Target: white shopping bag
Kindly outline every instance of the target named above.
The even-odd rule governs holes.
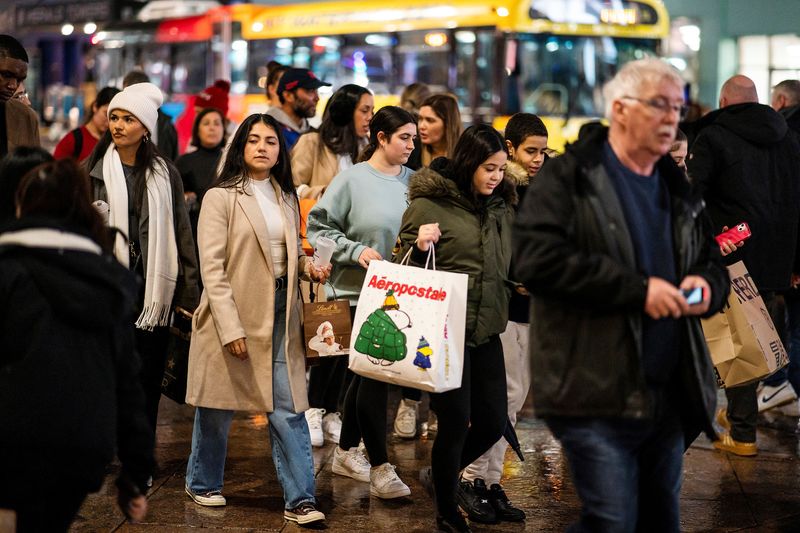
[[[358,375],[403,386],[434,392],[444,392],[461,386],[463,363],[468,275],[435,270],[435,257],[431,269],[421,268],[384,261],[371,261],[360,295],[352,330],[349,358],[349,368]],[[433,256],[433,245],[428,257]],[[410,252],[402,262],[407,262]]]

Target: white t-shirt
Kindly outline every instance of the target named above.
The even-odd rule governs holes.
[[[281,213],[281,208],[272,185],[270,178],[263,180],[251,180],[255,193],[256,198],[260,207],[266,223],[275,277],[283,277],[287,272],[287,251],[283,220]]]

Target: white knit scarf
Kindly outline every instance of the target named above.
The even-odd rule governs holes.
[[[158,161],[154,170],[147,170],[146,184],[148,211],[147,255],[143,257],[145,268],[145,293],[143,309],[135,324],[137,328],[151,331],[157,326],[167,326],[178,275],[178,254],[174,223],[172,190],[168,171],[162,161]],[[125,236],[129,235],[128,191],[121,160],[115,146],[111,144],[106,152],[103,162],[103,178],[107,191],[109,207],[109,226],[118,228]],[[129,244],[117,234],[114,247],[115,257],[128,268],[130,257]]]

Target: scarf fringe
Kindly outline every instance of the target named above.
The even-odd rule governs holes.
[[[171,305],[168,303],[153,302],[145,307],[135,323],[136,328],[148,331],[153,331],[156,326],[168,326],[171,313]]]

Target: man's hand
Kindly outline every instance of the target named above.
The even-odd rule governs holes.
[[[382,260],[381,254],[377,251],[367,246],[361,253],[358,259],[359,264],[364,268],[367,269],[369,264],[372,260]]]
[[[700,303],[688,306],[688,311],[684,313],[685,315],[696,316],[705,314],[709,309],[711,297],[711,289],[709,284],[702,276],[691,275],[684,278],[680,284],[680,289],[684,290],[688,290],[700,287],[703,291],[703,299]]]
[[[689,307],[685,299],[678,288],[662,278],[654,277],[648,279],[647,293],[645,305],[645,312],[654,320],[671,317],[676,319],[689,312]]]
[[[225,348],[235,357],[243,361],[248,359],[247,348],[245,338],[241,338],[233,341],[225,345]]]

